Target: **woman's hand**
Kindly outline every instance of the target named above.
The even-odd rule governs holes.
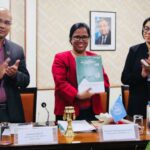
[[[7,58],[0,66],[0,78],[1,80],[6,73],[6,71],[8,67],[9,61],[10,63],[10,58]]]
[[[18,70],[19,65],[20,61],[21,60],[16,60],[15,64],[11,66],[8,66],[6,70],[6,74],[11,77],[15,76]]]
[[[146,77],[150,74],[150,57],[147,59],[144,60],[149,64],[149,66],[146,66],[142,65],[142,72],[141,73],[142,77]]]
[[[90,88],[85,91],[80,93],[79,94],[78,92],[76,97],[79,99],[83,100],[89,98],[90,98],[96,93],[91,92],[91,89]]]

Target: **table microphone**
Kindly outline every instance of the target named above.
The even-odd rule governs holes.
[[[46,109],[47,115],[46,127],[47,126],[51,125],[50,124],[49,117],[49,112],[46,106],[46,104],[47,103],[43,102],[42,101],[41,106]]]

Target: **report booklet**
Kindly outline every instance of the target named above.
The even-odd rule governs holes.
[[[72,123],[72,127],[74,132],[89,132],[95,130],[97,129],[93,126],[93,125],[89,123],[85,120],[73,120]],[[67,130],[68,122],[66,121],[58,120],[58,125],[61,131],[64,132]]]
[[[102,61],[101,56],[78,56],[76,59],[77,78],[78,86],[78,91],[81,92],[82,92],[90,88],[91,90],[91,92],[98,93],[103,92],[105,91],[104,86],[104,82],[102,66]]]

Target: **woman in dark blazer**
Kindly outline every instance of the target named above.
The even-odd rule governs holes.
[[[132,117],[136,114],[140,114],[144,116],[145,119],[146,115],[146,106],[148,102],[149,100],[150,102],[150,68],[146,68],[141,62],[141,59],[145,59],[146,62],[150,64],[150,18],[148,18],[143,22],[142,33],[143,37],[145,41],[145,43],[143,43],[130,47],[130,49],[126,59],[125,65],[122,73],[121,80],[123,84],[129,85],[129,98],[128,109],[127,111],[129,116]]]

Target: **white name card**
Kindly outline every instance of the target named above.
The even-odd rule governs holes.
[[[39,127],[27,128],[23,128],[19,127],[16,131],[15,138],[15,144],[18,145],[23,145],[30,144],[34,145],[43,144],[58,143],[58,130],[57,126],[49,126],[45,127]]]
[[[139,140],[139,133],[138,126],[134,124],[122,124],[120,125],[106,125],[102,126],[102,140],[107,141],[113,141],[126,140],[124,141],[131,140]]]

